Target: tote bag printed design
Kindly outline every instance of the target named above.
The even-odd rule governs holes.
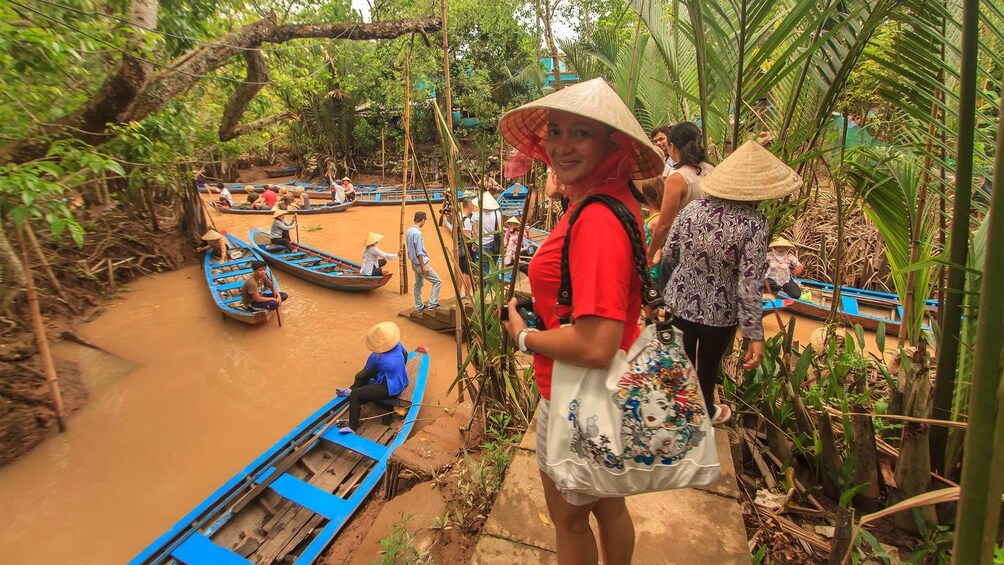
[[[719,477],[719,466],[713,431],[694,368],[679,345],[673,341],[673,329],[665,322],[647,324],[628,352],[619,351],[608,369],[591,369],[555,361],[552,377],[551,414],[548,423],[546,461],[548,473],[560,489],[592,496],[617,496],[711,484]],[[641,255],[639,263],[647,305],[652,306],[661,299],[661,294],[649,286],[639,236],[633,233],[632,242]],[[594,199],[601,200],[611,208],[625,224],[629,234],[633,215],[618,202],[612,204],[603,197],[591,197],[577,211]],[[559,292],[559,303],[565,300]]]
[[[695,372],[689,364],[671,356],[660,356],[660,347],[648,347],[630,363],[628,371],[619,378],[610,399],[622,414],[621,427],[619,431],[622,453],[613,453],[609,437],[599,432],[597,415],[585,416],[585,427],[580,412],[580,399],[573,399],[568,407],[571,430],[570,449],[580,457],[588,457],[597,463],[612,469],[623,469],[625,460],[651,465],[655,462],[664,465],[675,464],[706,437],[700,426],[707,417]],[[677,348],[676,343],[666,346]]]

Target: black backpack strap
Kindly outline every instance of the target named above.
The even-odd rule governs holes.
[[[643,237],[635,216],[624,204],[614,197],[603,194],[588,196],[571,214],[562,250],[561,269],[561,278],[557,301],[558,306],[564,307],[559,318],[561,324],[570,323],[572,315],[572,291],[569,258],[572,229],[582,211],[589,205],[596,202],[606,205],[620,221],[628,236],[632,247],[634,263],[638,274],[642,282],[642,304],[653,310],[663,305],[662,293],[652,281],[648,270]]]

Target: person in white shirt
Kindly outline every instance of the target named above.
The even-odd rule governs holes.
[[[664,156],[665,164],[661,177],[667,177],[675,171],[677,163],[670,154],[669,147],[669,138],[671,126],[661,126],[652,131],[651,138],[653,143],[662,150]]]
[[[384,235],[373,232],[369,232],[364,242],[364,246],[363,261],[360,273],[364,275],[388,275],[392,272],[383,268],[386,264],[388,260],[396,260],[398,257],[394,254],[384,252],[377,247],[377,243],[383,239]]]
[[[221,183],[217,183],[216,188],[220,194],[219,203],[226,207],[230,208],[234,207],[234,203],[233,198],[231,193],[222,182]],[[209,191],[212,192],[212,188],[208,188]]]
[[[501,242],[501,214],[499,210],[500,206],[496,200],[489,192],[485,191],[482,195],[480,201],[474,204],[481,210],[473,216],[472,234],[476,239],[481,233],[481,265],[483,274],[490,273],[493,269],[492,264],[497,265],[497,259],[500,252]]]

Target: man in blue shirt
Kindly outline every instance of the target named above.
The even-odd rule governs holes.
[[[415,278],[414,288],[415,304],[416,311],[421,311],[425,309],[434,310],[438,308],[438,300],[442,282],[440,278],[431,267],[421,231],[427,220],[426,212],[419,211],[414,214],[414,225],[406,231],[406,241],[407,253],[413,267]],[[424,280],[429,280],[432,285],[432,290],[429,303],[425,305],[422,298],[422,289]]]

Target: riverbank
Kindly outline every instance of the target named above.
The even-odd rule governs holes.
[[[280,283],[292,298],[283,307],[283,324],[254,328],[222,320],[214,307],[199,266],[134,280],[95,320],[79,326],[78,334],[111,353],[107,354],[65,342],[53,348],[57,357],[80,364],[82,382],[90,392],[91,400],[69,419],[68,433],[53,435],[24,457],[0,470],[0,505],[6,518],[0,522],[0,556],[17,563],[125,562],[331,396],[333,389],[347,382],[366,358],[361,336],[370,325],[384,319],[398,321],[406,346],[429,345],[433,357],[425,402],[452,406],[456,397],[446,393],[457,371],[453,337],[432,332],[395,315],[411,303],[411,294],[399,294],[399,270],[386,287],[362,295],[325,290],[279,272]],[[303,242],[357,261],[366,231],[379,231],[387,236],[386,250],[395,250],[400,210],[354,208],[345,213],[311,218],[301,224],[300,237]],[[266,220],[214,215],[218,227],[244,238],[250,227],[262,227]],[[425,233],[434,268],[446,275],[445,259],[434,243],[435,231],[427,225]],[[443,296],[453,291],[445,278]],[[409,206],[406,214],[428,207]]]

